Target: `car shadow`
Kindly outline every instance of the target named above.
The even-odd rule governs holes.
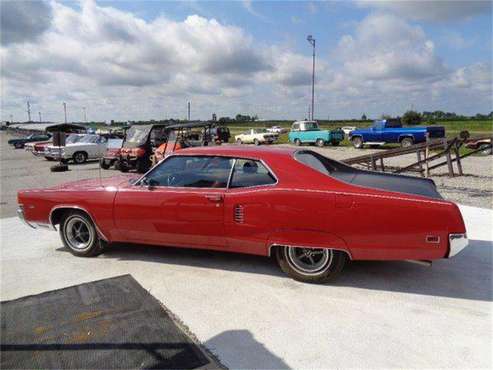
[[[493,301],[493,243],[488,241],[470,240],[469,246],[453,258],[434,261],[432,267],[427,267],[403,261],[355,261],[348,264],[340,276],[330,285],[337,286],[345,286],[354,288],[416,294],[483,301]],[[259,256],[204,250],[123,244],[112,244],[101,257],[127,261],[136,260],[149,262],[197,267],[212,269],[243,272],[283,277],[285,276],[273,259]],[[58,251],[69,252],[64,248],[59,248]]]
[[[227,330],[215,336],[203,343],[208,350],[215,354],[220,353],[219,359],[222,364],[230,368],[239,369],[289,369],[290,367],[279,357],[271,352],[261,343],[256,340],[250,331],[246,330]]]

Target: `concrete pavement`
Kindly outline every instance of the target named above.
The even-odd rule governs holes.
[[[336,284],[320,286],[298,283],[284,276],[273,261],[265,258],[214,252],[138,246],[117,246],[98,258],[76,258],[63,248],[57,232],[29,229],[14,217],[0,220],[1,244],[0,253],[1,280],[0,285],[1,301],[104,278],[129,273],[182,320],[198,338],[229,368],[346,368],[350,367],[449,368],[491,368],[493,364],[491,348],[493,327],[492,302],[493,210],[461,206],[472,244],[453,259],[437,261],[429,268],[404,262],[360,262],[349,264]]]

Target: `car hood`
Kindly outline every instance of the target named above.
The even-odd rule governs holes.
[[[62,190],[75,191],[96,190],[100,190],[104,188],[114,188],[116,189],[129,186],[129,180],[138,178],[141,176],[134,174],[126,174],[124,175],[114,176],[114,177],[86,179],[64,183],[47,189],[45,190]]]

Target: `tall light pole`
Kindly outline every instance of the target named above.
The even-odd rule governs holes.
[[[87,107],[82,107],[83,112],[84,122],[87,123],[86,108]]]
[[[39,122],[42,122],[42,117],[41,112],[38,112],[39,116]]]
[[[315,119],[314,118],[314,93],[315,73],[315,50],[316,40],[311,36],[313,35],[308,35],[307,37],[307,41],[312,45],[313,49],[312,73],[312,82],[311,103],[311,120]]]
[[[66,104],[67,103],[63,102],[64,112],[64,122],[67,123],[67,115]]]

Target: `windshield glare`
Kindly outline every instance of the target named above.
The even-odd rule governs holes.
[[[125,145],[130,146],[137,146],[141,145],[145,143],[147,139],[149,131],[150,131],[150,127],[142,127],[132,126],[127,132],[126,134]]]
[[[96,143],[99,137],[96,135],[86,135],[80,140],[78,141],[81,143]]]
[[[66,144],[69,144],[79,142],[82,137],[81,135],[75,134],[70,134],[66,139]]]

